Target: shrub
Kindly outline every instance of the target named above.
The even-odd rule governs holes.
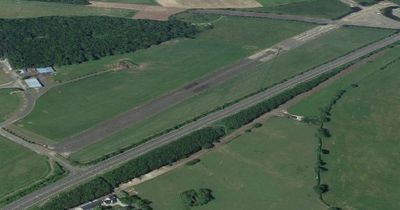
[[[212,196],[212,192],[210,189],[206,189],[202,188],[203,189],[194,189],[188,190],[182,193],[181,194],[182,201],[183,201],[186,206],[190,207],[201,206],[206,204],[215,199],[213,195]]]

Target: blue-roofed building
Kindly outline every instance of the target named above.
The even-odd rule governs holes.
[[[36,68],[36,71],[40,74],[51,74],[55,73],[54,69],[51,67],[46,67],[42,68]]]
[[[43,86],[41,82],[36,78],[32,77],[34,78],[25,79],[24,81],[29,88],[42,88]]]

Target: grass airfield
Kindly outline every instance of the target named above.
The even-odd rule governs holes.
[[[29,116],[18,123],[26,129],[36,132],[55,141],[60,141],[64,138],[73,135],[91,127],[100,122],[126,110],[142,104],[151,99],[185,85],[198,78],[260,50],[270,46],[284,39],[295,35],[312,27],[311,24],[263,19],[230,17],[219,18],[215,23],[215,28],[201,34],[195,39],[181,39],[143,50],[138,51],[134,53],[108,57],[95,61],[58,68],[59,78],[67,78],[69,73],[106,70],[112,68],[120,59],[127,59],[137,64],[137,68],[109,72],[93,77],[53,88],[39,99],[35,108]]]
[[[214,109],[227,103],[234,101],[263,88],[268,87],[279,81],[308,70],[365,45],[373,40],[380,39],[394,32],[387,30],[372,29],[355,27],[349,27],[336,30],[322,36],[298,48],[281,55],[273,60],[261,64],[240,74],[235,78],[203,93],[201,93],[185,101],[166,111],[133,126],[82,150],[72,154],[69,158],[84,163],[96,159],[104,155],[141,141],[147,137]],[[357,37],[356,42],[351,40],[350,37]]]

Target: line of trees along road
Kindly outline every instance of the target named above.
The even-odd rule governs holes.
[[[22,19],[0,19],[0,57],[7,57],[12,65],[17,68],[59,65],[66,65],[98,59],[105,56],[124,53],[133,52],[139,49],[147,48],[175,38],[184,37],[193,38],[199,32],[195,26],[189,24],[178,20],[163,21],[143,20],[134,20],[130,19],[99,16],[88,16],[84,17],[46,17]]]
[[[120,166],[117,168],[99,176],[84,184],[79,187],[72,189],[53,198],[37,209],[44,210],[51,210],[68,209],[110,193],[111,193],[113,188],[134,178],[140,177],[151,171],[172,163],[189,156],[203,149],[213,147],[213,144],[217,142],[229,132],[251,122],[265,113],[275,108],[291,99],[295,96],[310,90],[326,80],[340,72],[344,68],[340,68],[320,76],[310,81],[298,85],[273,97],[224,119],[217,123],[218,126],[207,127],[196,131],[169,144],[153,150]]]

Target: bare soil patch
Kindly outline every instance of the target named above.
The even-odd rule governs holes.
[[[157,0],[158,3],[164,7],[183,8],[249,8],[262,7],[262,5],[255,0]]]
[[[97,1],[90,1],[90,5],[87,6],[92,7],[102,8],[115,9],[121,9],[134,10],[138,12],[132,17],[135,19],[145,19],[160,20],[165,21],[166,19],[167,21],[170,16],[183,11],[186,9],[180,8],[167,8],[160,6],[144,5],[140,4],[118,3],[103,2]]]

